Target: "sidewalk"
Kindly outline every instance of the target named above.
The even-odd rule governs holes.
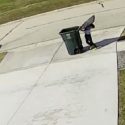
[[[99,5],[95,3],[84,5],[79,5],[72,8],[55,11],[45,14],[39,15],[22,20],[0,26],[0,32],[2,32],[1,38],[1,42],[3,45],[2,51],[8,51],[7,55],[0,65],[0,124],[3,125],[79,125],[83,124],[88,125],[117,125],[118,115],[118,103],[117,68],[117,46],[120,46],[116,42],[125,26],[121,26],[124,22],[121,17],[123,16],[125,9],[123,8],[122,0],[112,0],[110,1],[106,1],[107,6],[105,9],[121,7],[114,16],[113,14],[117,10],[109,11],[105,11],[102,16],[100,12],[103,8]],[[92,33],[94,42],[95,42],[103,47],[95,51],[88,51],[84,53],[73,56],[69,56],[61,37],[56,35],[61,28],[82,23],[82,19],[86,19],[91,15],[86,15],[87,13],[92,11],[97,12],[96,15],[97,18],[96,23],[96,30]],[[81,37],[83,42],[83,46],[86,47],[83,34],[81,31]],[[119,15],[117,21],[112,20]],[[60,21],[57,20],[59,15],[60,17]],[[117,26],[119,20],[121,24]],[[67,19],[68,15],[72,18]],[[103,24],[99,21],[104,20]],[[85,9],[89,7],[89,10]],[[108,16],[109,20],[106,20]],[[82,10],[87,10],[86,12]]]
[[[116,45],[116,41],[111,41],[100,49],[95,51],[89,51],[85,53],[74,56],[69,56],[65,48],[64,43],[54,57],[51,63],[50,62],[53,54],[51,50],[56,51],[60,44],[59,42],[39,47],[33,48],[27,51],[26,50],[16,51],[8,54],[8,55],[2,63],[1,72],[3,68],[7,73],[0,75],[0,94],[0,111],[1,109],[0,116],[2,125],[42,125],[46,124],[69,125],[81,124],[83,123],[87,125],[94,124],[98,125],[102,124],[103,125],[108,124],[117,125],[118,106],[117,91],[117,68]],[[93,33],[93,37],[95,41],[99,40],[103,34],[102,40],[110,38],[115,38],[119,36],[123,28],[115,28]],[[35,57],[37,60],[36,65],[30,65],[35,63]],[[43,64],[39,64],[44,60]],[[42,54],[41,56],[38,54]],[[10,73],[7,71],[11,71]]]
[[[123,18],[125,15],[125,1],[123,0],[110,0],[104,2],[106,8],[102,8],[97,2],[93,2],[86,5],[87,4],[78,5],[70,8],[58,10],[50,12],[43,14],[41,14],[20,20],[15,23],[11,23],[4,25],[3,24],[0,28],[0,34],[2,31],[1,39],[0,43],[3,44],[2,50],[0,51],[6,51],[6,50],[10,51],[12,49],[25,46],[39,43],[56,39],[60,38],[59,34],[58,34],[62,28],[64,28],[77,25],[81,25],[87,19],[92,15],[95,14],[96,18],[96,23],[95,21],[96,29],[94,30],[101,30],[105,28],[107,28],[118,27],[122,25],[124,26],[125,24],[125,19]],[[7,28],[10,27],[10,30]]]

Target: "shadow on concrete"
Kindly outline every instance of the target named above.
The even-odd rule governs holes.
[[[100,48],[104,47],[114,42],[118,41],[119,37],[115,37],[117,38],[113,38],[105,39],[101,41],[96,43],[96,45]],[[87,47],[84,47],[84,52],[89,51],[89,49],[90,51],[89,46],[85,46]]]

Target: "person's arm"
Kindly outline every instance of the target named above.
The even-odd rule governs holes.
[[[81,25],[79,28],[79,30],[84,31],[84,30]]]
[[[95,25],[93,24],[90,25],[92,26],[90,27],[95,28]]]

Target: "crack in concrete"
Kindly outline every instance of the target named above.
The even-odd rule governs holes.
[[[1,41],[13,32],[17,27],[21,25],[24,21],[20,21],[22,22],[18,21],[21,23],[19,23],[8,32],[3,36],[0,40]]]
[[[10,118],[7,123],[7,125],[9,125],[12,120],[18,112],[25,102],[29,97],[32,93],[35,88],[36,88],[39,83],[40,79],[42,78],[49,67],[53,60],[55,56],[59,50],[62,45],[62,42],[57,48],[54,53],[51,59],[47,65],[41,73],[41,74],[34,84],[31,88],[28,93],[24,98],[23,101],[22,101],[17,109]]]

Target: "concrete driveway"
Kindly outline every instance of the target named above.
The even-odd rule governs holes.
[[[90,125],[117,125],[118,115],[118,91],[117,68],[117,41],[124,28],[124,4],[124,0],[112,0],[108,1],[104,1],[104,9],[96,2],[88,3],[90,4],[79,5],[38,15],[6,24],[0,26],[1,37],[1,44],[3,44],[1,51],[8,51],[7,55],[1,63],[0,66],[0,122],[1,125],[71,125],[79,125],[83,124]],[[62,28],[68,27],[76,25],[81,25],[91,14],[95,14],[96,18],[96,28],[92,33],[94,42],[103,47],[97,50],[87,51],[84,53],[73,56],[68,55],[65,45],[58,33]],[[83,42],[83,46],[87,48],[82,31],[81,36]]]

